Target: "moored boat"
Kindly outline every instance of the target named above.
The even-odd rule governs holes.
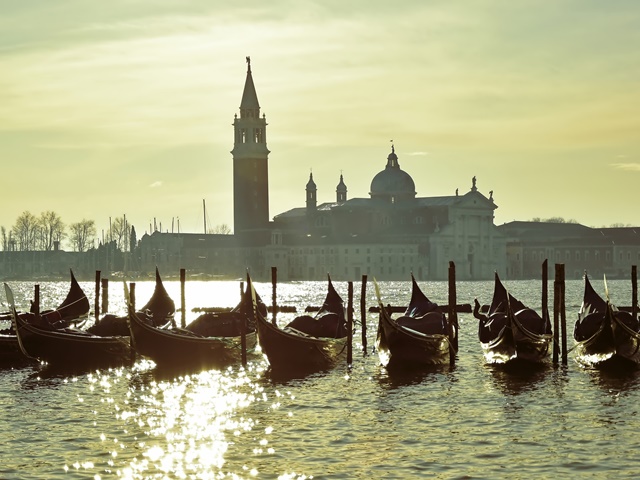
[[[487,315],[480,313],[480,306],[477,298],[475,301],[474,316],[479,319],[479,338],[486,361],[493,364],[503,364],[520,362],[535,363],[542,363],[548,359],[553,339],[550,320],[546,311],[541,315],[521,302],[510,294],[500,280],[495,272],[494,293]]]
[[[597,367],[620,361],[634,365],[640,364],[640,325],[637,319],[630,312],[618,310],[609,300],[605,300],[596,292],[585,273],[583,299],[577,320],[574,326],[574,335],[576,355],[576,359],[581,365]]]
[[[346,312],[343,300],[337,292],[328,275],[328,290],[323,304],[314,316],[306,315],[299,316],[282,328],[267,321],[263,315],[257,315],[257,327],[260,346],[272,369],[281,373],[303,371],[318,371],[330,368],[336,365],[341,359],[346,358],[348,335],[347,329]]]
[[[77,281],[71,269],[70,271],[70,287],[64,300],[54,309],[45,310],[38,313],[35,304],[32,304],[30,312],[17,312],[13,306],[7,319],[12,322],[10,327],[0,330],[0,364],[7,365],[20,365],[30,361],[29,357],[25,356],[19,344],[12,318],[14,314],[25,321],[38,321],[50,329],[59,329],[68,327],[72,324],[86,319],[90,310],[90,305],[85,293]]]
[[[141,315],[147,317],[155,326],[161,326],[172,320],[175,313],[175,303],[166,290],[158,269],[156,266],[155,279],[155,285],[152,295],[145,305],[140,308]],[[117,336],[129,336],[130,332],[127,315],[116,315],[111,313],[107,313],[86,330],[89,332],[97,335],[106,336],[110,335]]]
[[[13,294],[9,286],[5,282],[5,293],[13,311],[12,320],[19,347],[25,357],[33,358],[54,367],[87,368],[112,366],[125,363],[130,357],[129,337],[120,337],[112,336],[104,337],[91,334],[73,327],[57,328],[53,326],[44,318],[34,313],[17,315]]]
[[[423,293],[412,274],[411,276],[412,288],[411,299],[404,313],[400,317],[394,319],[388,309],[383,306],[377,282],[375,286],[379,305],[379,321],[376,342],[378,356],[382,365],[389,368],[418,368],[433,365],[452,364],[457,350],[457,327],[449,322],[446,315]]]
[[[243,355],[243,340],[245,354],[253,351],[257,344],[255,324],[253,320],[253,303],[251,294],[252,286],[248,277],[247,286],[239,304],[229,312],[205,313],[201,315],[184,328],[173,327],[168,323],[162,327],[154,324],[153,317],[141,312],[129,312],[129,327],[133,347],[138,354],[149,358],[161,367],[178,368],[219,368],[241,362]],[[266,308],[258,298],[258,308],[263,307],[266,314]]]

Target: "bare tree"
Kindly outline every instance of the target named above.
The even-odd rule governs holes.
[[[118,249],[122,251],[127,251],[127,249],[130,237],[130,225],[126,222],[126,217],[122,216],[115,219],[111,224],[111,239],[115,241]]]
[[[215,234],[220,234],[227,235],[231,234],[231,228],[226,224],[220,224],[213,227],[215,228],[210,229],[208,233]]]
[[[0,227],[0,233],[2,244],[2,250],[4,251],[8,251],[9,249],[9,241],[6,228],[4,226]]]
[[[39,230],[39,223],[37,218],[29,211],[24,211],[18,218],[12,228],[12,232],[18,245],[18,250],[25,251],[30,251],[35,249],[36,245],[37,237]]]
[[[96,235],[95,221],[84,219],[79,222],[70,225],[70,229],[71,233],[70,238],[73,250],[79,252],[84,252],[93,242]]]
[[[60,242],[64,236],[65,226],[60,217],[54,211],[46,211],[41,214],[39,221],[41,228],[41,235],[42,249],[48,251],[52,250],[55,242]]]

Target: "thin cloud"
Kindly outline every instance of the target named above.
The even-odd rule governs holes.
[[[640,163],[616,163],[611,165],[617,169],[628,171],[640,171]]]
[[[163,182],[161,181],[155,181],[148,186],[151,188],[158,188],[162,186]]]

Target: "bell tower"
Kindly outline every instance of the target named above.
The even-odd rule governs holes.
[[[234,233],[267,228],[269,221],[268,161],[269,151],[266,144],[266,119],[264,114],[260,118],[260,109],[252,76],[250,57],[246,57],[247,67],[247,73],[240,108],[240,116],[235,115],[233,124],[234,130],[233,165]]]

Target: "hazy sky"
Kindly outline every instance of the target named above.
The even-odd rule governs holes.
[[[0,156],[2,163],[0,225],[10,228],[22,212],[56,211],[68,225],[84,218],[95,219],[99,234],[112,218],[126,215],[141,237],[155,217],[165,231],[179,220],[181,231],[203,231],[202,199],[206,201],[209,225],[233,223],[232,178],[233,116],[238,113],[246,71],[245,57],[249,55],[259,100],[268,122],[270,217],[305,203],[304,188],[311,170],[318,188],[318,202],[333,201],[341,172],[350,197],[368,197],[371,179],[384,168],[393,138],[401,167],[413,177],[419,197],[466,193],[475,174],[480,192],[494,191],[497,223],[560,216],[596,227],[616,223],[640,225],[640,4],[637,0],[399,1],[308,1],[112,0],[105,2],[78,0],[0,0]]]

